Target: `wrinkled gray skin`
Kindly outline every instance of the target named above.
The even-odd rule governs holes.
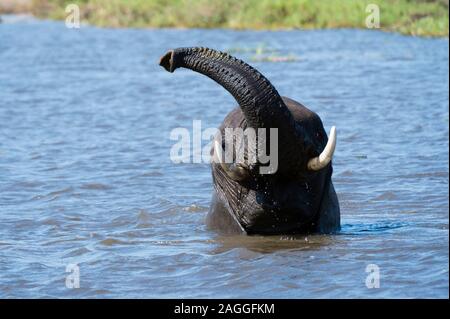
[[[229,113],[219,129],[224,137],[224,128],[278,128],[278,170],[273,174],[260,174],[259,168],[261,164],[243,166],[243,173],[237,178],[220,164],[212,163],[212,173],[214,184],[212,203],[207,219],[208,226],[223,233],[269,234],[324,233],[333,233],[340,229],[340,213],[338,200],[331,180],[332,170],[331,162],[325,167],[317,171],[308,170],[307,162],[322,152],[327,142],[327,136],[319,116],[296,101],[281,96],[268,80],[256,70],[244,62],[225,53],[206,48],[179,48],[168,52],[160,59],[160,65],[170,72],[180,67],[187,68],[208,76],[232,94],[239,106]]]

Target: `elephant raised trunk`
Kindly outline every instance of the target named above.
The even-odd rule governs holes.
[[[223,146],[216,138],[212,152],[213,157],[220,161],[213,160],[212,171],[214,185],[213,200],[207,220],[207,224],[222,231],[228,228],[249,234],[266,234],[320,232],[334,232],[340,228],[340,214],[338,200],[331,180],[332,170],[331,161],[336,144],[336,132],[333,126],[328,140],[319,116],[301,104],[289,98],[281,97],[272,84],[259,72],[244,62],[225,53],[206,48],[179,48],[168,52],[160,59],[160,65],[170,72],[180,67],[187,68],[205,75],[211,78],[233,95],[239,105],[226,116],[220,128],[222,134],[228,129],[243,129],[252,128],[258,130],[257,152],[264,148],[264,144],[270,144],[270,157],[275,152],[278,156],[278,168],[265,171],[257,170],[265,161],[260,159],[250,165],[244,164],[237,160],[231,163],[223,163]],[[247,145],[247,149],[233,146],[235,151],[245,155],[253,155],[255,151]],[[276,129],[278,140],[271,138],[272,129]],[[260,137],[260,129],[266,129],[266,137]],[[277,141],[277,149],[272,152],[272,141]],[[248,130],[249,136],[254,130]]]
[[[292,173],[306,168],[308,157],[317,156],[307,133],[295,120],[274,86],[258,71],[246,63],[226,53],[206,48],[179,48],[169,51],[161,58],[160,63],[167,71],[173,72],[180,67],[187,68],[205,75],[211,78],[231,93],[238,103],[245,117],[247,127],[258,128],[277,128],[279,144],[278,153],[280,165],[279,167],[280,173],[286,172]]]

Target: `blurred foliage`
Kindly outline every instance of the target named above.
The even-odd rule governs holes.
[[[82,0],[32,0],[32,12],[39,17],[62,19],[66,16],[65,6],[71,2],[80,5],[82,20],[95,25],[109,27],[167,27],[190,28],[222,28],[245,29],[287,29],[300,28],[305,29],[328,28],[365,28],[366,12],[366,6],[371,3],[377,4],[380,9],[380,21],[382,30],[394,31],[414,35],[448,36],[449,26],[448,10],[449,6],[449,0],[227,0]]]

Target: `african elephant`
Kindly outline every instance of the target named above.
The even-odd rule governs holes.
[[[262,234],[331,233],[340,230],[340,212],[338,200],[332,181],[332,166],[331,161],[336,143],[336,132],[333,126],[328,138],[318,115],[294,100],[280,96],[274,86],[258,71],[246,63],[226,53],[207,48],[193,47],[172,49],[160,58],[160,65],[170,72],[174,72],[178,68],[187,68],[205,75],[212,79],[231,93],[239,105],[226,116],[219,130],[221,135],[226,135],[226,129],[248,128],[259,129],[276,129],[277,155],[277,169],[271,172],[261,173],[262,162],[258,160],[252,163],[237,162],[234,155],[232,162],[224,162],[223,157],[227,144],[219,139],[215,141],[211,151],[213,156],[212,173],[214,188],[212,204],[207,217],[207,225],[225,232],[237,231],[249,234]],[[267,146],[273,138],[267,134],[258,138],[256,149],[244,148],[245,158]]]

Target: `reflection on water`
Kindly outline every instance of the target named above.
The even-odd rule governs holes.
[[[366,30],[345,30],[270,32],[202,30],[65,29],[63,23],[6,18],[0,29],[0,297],[248,297],[331,298],[386,297],[448,297],[448,39],[417,38]],[[202,120],[202,127],[217,127],[235,104],[230,95],[211,81],[192,72],[177,70],[175,76],[165,72],[156,64],[160,55],[173,47],[199,45],[225,50],[242,49],[233,54],[250,61],[262,41],[276,56],[294,56],[299,58],[284,64],[282,59],[262,59],[251,62],[270,79],[282,94],[302,101],[322,117],[326,130],[336,124],[338,131],[338,143],[334,163],[334,179],[342,210],[342,231],[335,235],[281,236],[222,236],[206,229],[204,219],[208,210],[212,187],[211,174],[208,164],[173,164],[170,160],[170,130],[176,127],[191,127],[193,119]],[[81,277],[79,290],[65,288],[66,265],[79,264]],[[381,272],[380,289],[367,289],[365,283],[367,264],[377,264]]]
[[[332,235],[317,235],[313,234],[307,235],[294,235],[272,236],[247,236],[243,235],[229,236],[219,236],[215,238],[215,242],[220,244],[214,249],[215,253],[219,253],[238,248],[243,248],[246,250],[262,253],[271,253],[283,250],[314,250],[323,248],[328,245],[335,245],[340,241],[345,239],[343,235],[350,236],[365,236],[372,233],[378,235],[380,235],[385,232],[393,231],[401,227],[406,227],[407,223],[392,222],[388,223],[380,222],[379,223],[363,224],[348,224],[342,225],[342,229],[339,233]]]
[[[330,244],[335,244],[339,240],[338,236],[307,235],[285,236],[225,236],[217,238],[216,242],[221,244],[215,248],[214,253],[221,253],[230,250],[240,248],[251,251],[261,253],[273,253],[278,251],[287,250],[297,251],[306,250],[314,250]]]

